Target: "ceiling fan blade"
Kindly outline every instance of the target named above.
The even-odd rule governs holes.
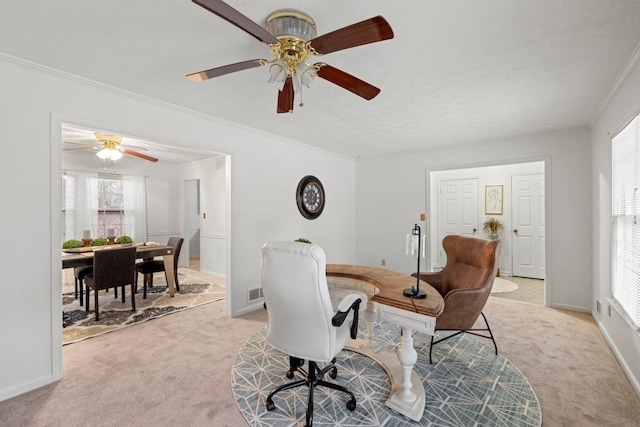
[[[283,89],[279,92],[278,96],[277,113],[288,113],[293,112],[294,94],[294,89],[292,79],[291,77],[287,77]]]
[[[319,54],[325,54],[358,46],[390,39],[394,37],[393,31],[387,21],[381,16],[377,16],[372,18],[359,22],[312,39],[310,42],[311,47]]]
[[[257,39],[268,44],[278,44],[278,39],[262,27],[221,0],[193,0],[193,2],[206,9],[223,19],[243,30]]]
[[[253,59],[255,60],[250,60],[232,64],[199,72],[190,74],[185,77],[192,81],[199,82],[231,73],[244,70],[261,66],[267,63],[267,61],[262,59]]]
[[[125,148],[123,148],[123,152],[130,155],[134,156],[153,162],[157,162],[158,160],[159,159],[140,153],[136,151]]]
[[[370,84],[334,67],[322,63],[318,63],[313,66],[319,67],[317,73],[318,76],[339,86],[367,100],[371,100],[380,93],[380,89]]]

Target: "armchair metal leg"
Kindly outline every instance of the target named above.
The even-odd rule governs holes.
[[[432,350],[434,345],[440,342],[444,341],[461,334],[466,333],[491,340],[493,343],[495,351],[495,355],[499,355],[498,354],[497,344],[486,317],[482,311],[481,314],[483,318],[486,325],[486,329],[475,329],[459,330],[455,333],[440,339],[434,341],[434,336],[431,336],[431,343],[429,351],[429,356],[430,364],[432,364]],[[476,333],[475,331],[483,331],[488,332],[489,336],[482,334]],[[436,329],[436,331],[451,331],[454,329]]]

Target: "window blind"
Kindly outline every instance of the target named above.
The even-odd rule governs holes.
[[[639,173],[640,159],[639,155],[640,143],[640,120],[637,116],[617,135],[612,140],[612,296],[619,306],[626,314],[636,327],[640,329],[640,180]]]

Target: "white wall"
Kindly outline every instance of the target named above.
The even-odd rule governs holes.
[[[5,286],[0,305],[0,401],[59,379],[62,373],[61,328],[60,220],[61,122],[68,122],[161,142],[214,150],[231,155],[229,178],[231,191],[228,227],[230,257],[227,262],[228,312],[235,315],[257,308],[246,305],[246,290],[260,285],[261,247],[265,241],[273,239],[290,240],[303,235],[325,247],[329,262],[355,263],[355,166],[354,161],[266,134],[133,95],[128,95],[118,89],[99,86],[85,80],[63,75],[7,56],[0,56],[0,111],[2,119],[0,138],[5,148],[11,144],[10,152],[0,160],[0,176],[5,184],[0,191],[2,202],[3,240],[12,244],[2,246],[1,258],[4,274],[4,282],[20,286]],[[314,174],[323,181],[328,196],[324,214],[314,222],[304,219],[297,210],[294,196],[298,181],[307,174]]]
[[[593,242],[593,254],[592,272],[594,280],[591,306],[593,315],[636,390],[640,395],[640,334],[632,328],[609,302],[611,295],[611,270],[610,255],[611,235],[610,231],[611,205],[611,138],[640,111],[640,67],[636,65],[626,81],[618,90],[616,95],[600,115],[593,127],[591,135],[593,204],[592,208],[593,222],[592,226]],[[601,314],[596,309],[597,300],[602,304]]]
[[[462,168],[545,160],[547,219],[546,234],[547,243],[546,264],[547,284],[546,301],[551,306],[589,312],[591,305],[591,215],[589,134],[587,129],[578,129],[516,137],[494,142],[485,142],[445,149],[437,149],[390,156],[359,159],[356,164],[357,214],[357,264],[380,267],[380,260],[385,258],[389,269],[407,273],[415,272],[415,259],[404,255],[405,235],[419,219],[419,213],[428,212],[426,195],[428,175],[425,171]],[[430,228],[422,223],[423,230]]]
[[[511,223],[512,177],[518,175],[544,173],[544,162],[539,162],[513,164],[437,171],[429,172],[430,192],[430,216],[434,220],[430,222],[430,232],[429,236],[430,250],[430,268],[433,272],[435,267],[444,267],[438,262],[441,245],[441,239],[438,233],[438,220],[439,206],[438,202],[439,196],[437,189],[440,181],[445,180],[477,179],[478,185],[477,199],[478,203],[478,208],[476,220],[477,230],[475,237],[488,238],[487,234],[482,229],[482,225],[489,215],[485,215],[485,206],[484,195],[485,185],[503,185],[503,215],[490,215],[503,222],[505,228],[501,238],[502,242],[500,269],[500,276],[510,276],[512,271],[512,227]]]

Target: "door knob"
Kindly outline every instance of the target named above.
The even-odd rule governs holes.
[[[512,231],[517,234],[519,232],[517,231],[519,230],[515,229]]]
[[[473,228],[473,233],[474,233],[478,230],[476,228]]]

